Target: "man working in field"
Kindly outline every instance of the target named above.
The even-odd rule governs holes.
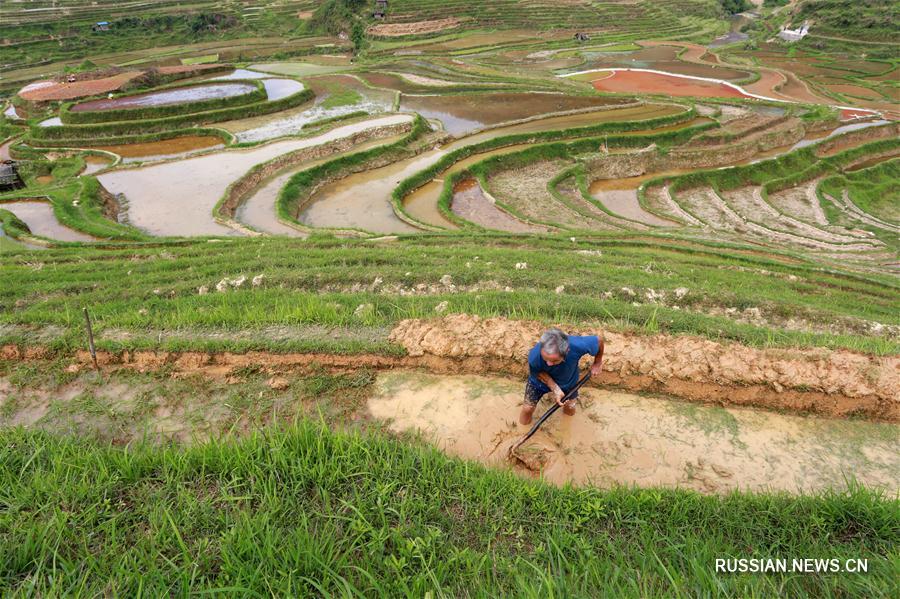
[[[570,336],[558,329],[554,328],[545,332],[538,343],[528,354],[529,376],[525,390],[525,399],[520,416],[520,423],[526,425],[530,423],[537,404],[546,393],[552,392],[557,403],[562,407],[565,414],[571,416],[575,414],[575,400],[578,396],[577,392],[565,404],[561,401],[565,394],[575,386],[579,379],[579,360],[586,354],[594,355],[595,359],[591,367],[591,377],[600,376],[604,345],[603,340],[597,336]]]

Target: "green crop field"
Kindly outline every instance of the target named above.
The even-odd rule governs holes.
[[[475,3],[456,0],[316,0],[92,2],[36,0],[0,8],[0,510],[0,597],[194,596],[405,597],[894,597],[900,572],[900,402],[900,175],[895,0],[785,2],[514,0]],[[528,353],[550,327],[603,338],[602,355],[578,398],[520,442],[533,423],[523,401],[526,376],[541,369]],[[793,43],[777,34],[807,22],[810,34]],[[536,418],[552,407],[552,392],[536,405]],[[569,384],[553,369],[542,371],[568,392]]]

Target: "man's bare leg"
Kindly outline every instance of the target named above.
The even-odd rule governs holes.
[[[531,423],[534,411],[535,411],[536,405],[532,405],[527,403],[523,405],[521,410],[519,420],[521,425],[526,425]]]

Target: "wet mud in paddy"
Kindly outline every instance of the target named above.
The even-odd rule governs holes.
[[[508,449],[530,428],[517,423],[524,385],[520,380],[477,376],[436,376],[414,371],[394,371],[380,374],[368,406],[373,417],[388,422],[395,433],[415,431],[450,454],[499,467],[511,467],[526,475],[541,476],[554,483],[687,487],[706,493],[726,492],[732,489],[805,491],[844,486],[848,477],[892,492],[900,488],[900,456],[896,451],[896,425],[791,416],[753,410],[690,405],[675,401],[595,388],[583,390],[575,417],[555,413],[538,433],[516,452],[517,460],[508,461]],[[551,404],[545,400],[538,408],[536,418]]]
[[[96,149],[107,151],[123,157],[123,163],[142,161],[161,160],[184,156],[200,151],[224,147],[222,140],[215,136],[202,136],[193,135],[152,142],[119,145],[97,146]]]

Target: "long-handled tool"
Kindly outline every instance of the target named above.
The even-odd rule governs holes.
[[[560,403],[556,403],[548,409],[532,427],[530,431],[520,440],[510,448],[509,453],[510,455],[523,444],[534,435],[544,422],[560,407]],[[561,404],[567,401],[591,378],[591,373],[589,369],[580,379],[573,388],[568,391],[562,399]]]

